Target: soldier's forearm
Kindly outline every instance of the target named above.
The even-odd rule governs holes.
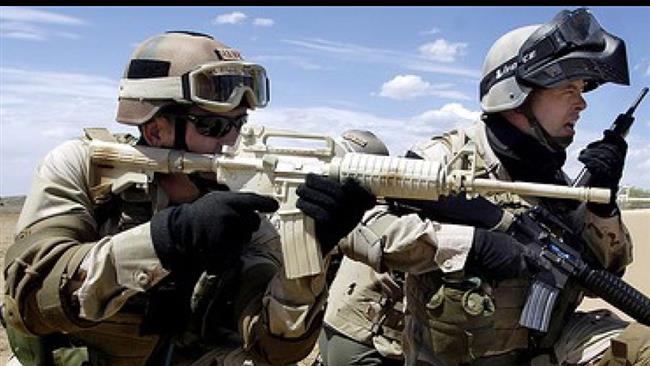
[[[164,269],[155,254],[149,231],[149,223],[145,223],[110,237],[106,237],[96,243],[85,257],[80,267],[81,271],[85,272],[85,277],[79,288],[74,294],[78,299],[80,305],[79,316],[87,320],[97,321],[107,318],[116,313],[129,298],[139,292],[146,291],[165,277],[169,272]]]

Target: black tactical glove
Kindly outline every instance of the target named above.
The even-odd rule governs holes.
[[[150,227],[155,252],[164,267],[171,271],[186,271],[193,272],[205,270],[209,272],[219,272],[219,269],[230,265],[239,255],[243,246],[251,239],[251,235],[260,226],[260,216],[255,212],[272,212],[278,209],[278,203],[274,199],[251,193],[241,193],[226,191],[217,191],[208,193],[192,203],[167,208],[157,213],[152,217]]]
[[[609,204],[601,204],[589,203],[588,208],[597,215],[605,217],[613,215],[616,211],[616,195],[622,175],[627,149],[627,143],[621,136],[608,130],[604,130],[604,137],[600,140],[591,143],[584,149],[580,153],[578,158],[585,166],[592,176],[589,186],[596,187],[608,188],[612,190],[612,195]]]
[[[296,192],[299,197],[296,206],[315,220],[315,231],[316,237],[320,244],[322,253],[326,254],[361,221],[364,213],[375,205],[376,197],[360,186],[358,182],[349,178],[340,183],[323,176],[308,173],[304,182],[298,186]]]
[[[465,269],[470,272],[474,271],[488,279],[499,281],[507,279],[518,278],[528,273],[528,268],[526,263],[524,247],[514,238],[506,233],[489,231],[481,228],[476,228],[474,234],[472,246],[468,255]]]

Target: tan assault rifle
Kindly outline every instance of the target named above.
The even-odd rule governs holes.
[[[325,135],[301,133],[250,125],[242,127],[240,138],[234,147],[224,147],[222,154],[196,154],[183,151],[130,145],[93,139],[90,143],[91,162],[102,167],[103,174],[99,182],[116,194],[135,184],[145,188],[152,181],[154,173],[179,173],[214,172],[219,183],[226,184],[231,190],[251,192],[272,197],[279,201],[280,230],[286,277],[291,278],[303,277],[323,272],[322,255],[314,234],[313,220],[296,208],[296,189],[308,173],[324,174],[339,182],[349,177],[357,180],[379,198],[398,198],[428,200],[436,200],[441,196],[465,193],[470,195],[500,192],[509,192],[526,196],[551,197],[604,203],[609,201],[610,190],[604,189],[503,181],[476,178],[475,163],[471,163],[466,169],[452,169],[453,162],[468,154],[471,162],[475,162],[477,148],[470,144],[448,162],[443,162],[353,153],[336,157],[334,139]],[[305,140],[324,145],[315,148],[299,147]],[[275,146],[271,143],[276,139],[289,141],[289,147]]]

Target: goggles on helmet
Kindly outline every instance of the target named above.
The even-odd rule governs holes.
[[[124,99],[153,100],[173,100],[180,103],[193,103],[204,109],[215,112],[222,112],[231,110],[239,106],[244,97],[252,108],[265,107],[269,101],[269,80],[263,67],[253,63],[237,61],[222,61],[213,63],[204,64],[193,70],[180,76],[137,79],[121,79],[119,97]]]
[[[622,40],[606,32],[591,13],[585,7],[572,11],[563,11],[557,14],[551,22],[542,26],[529,37],[520,48],[518,55],[509,60],[484,77],[480,86],[481,98],[495,84],[514,75],[521,84],[532,87],[548,88],[555,87],[572,80],[582,79],[586,82],[585,91],[589,91],[606,82],[612,82],[627,85],[629,84],[625,44]]]

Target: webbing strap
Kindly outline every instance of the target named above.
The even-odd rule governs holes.
[[[33,245],[43,239],[49,239],[57,237],[72,238],[82,241],[94,241],[95,231],[89,223],[78,215],[72,215],[68,214],[49,218],[36,223],[30,227],[26,228],[16,235],[14,242],[8,249],[5,256],[4,271],[13,263],[15,259],[24,254]]]
[[[73,276],[85,256],[93,246],[92,244],[82,244],[84,245],[74,247],[66,251],[59,259],[48,275],[44,279],[42,288],[37,293],[37,302],[44,320],[52,327],[64,333],[68,333],[94,325],[95,323],[77,320],[77,316],[70,313],[68,301],[62,299],[62,296],[68,296],[64,290],[65,286]]]

